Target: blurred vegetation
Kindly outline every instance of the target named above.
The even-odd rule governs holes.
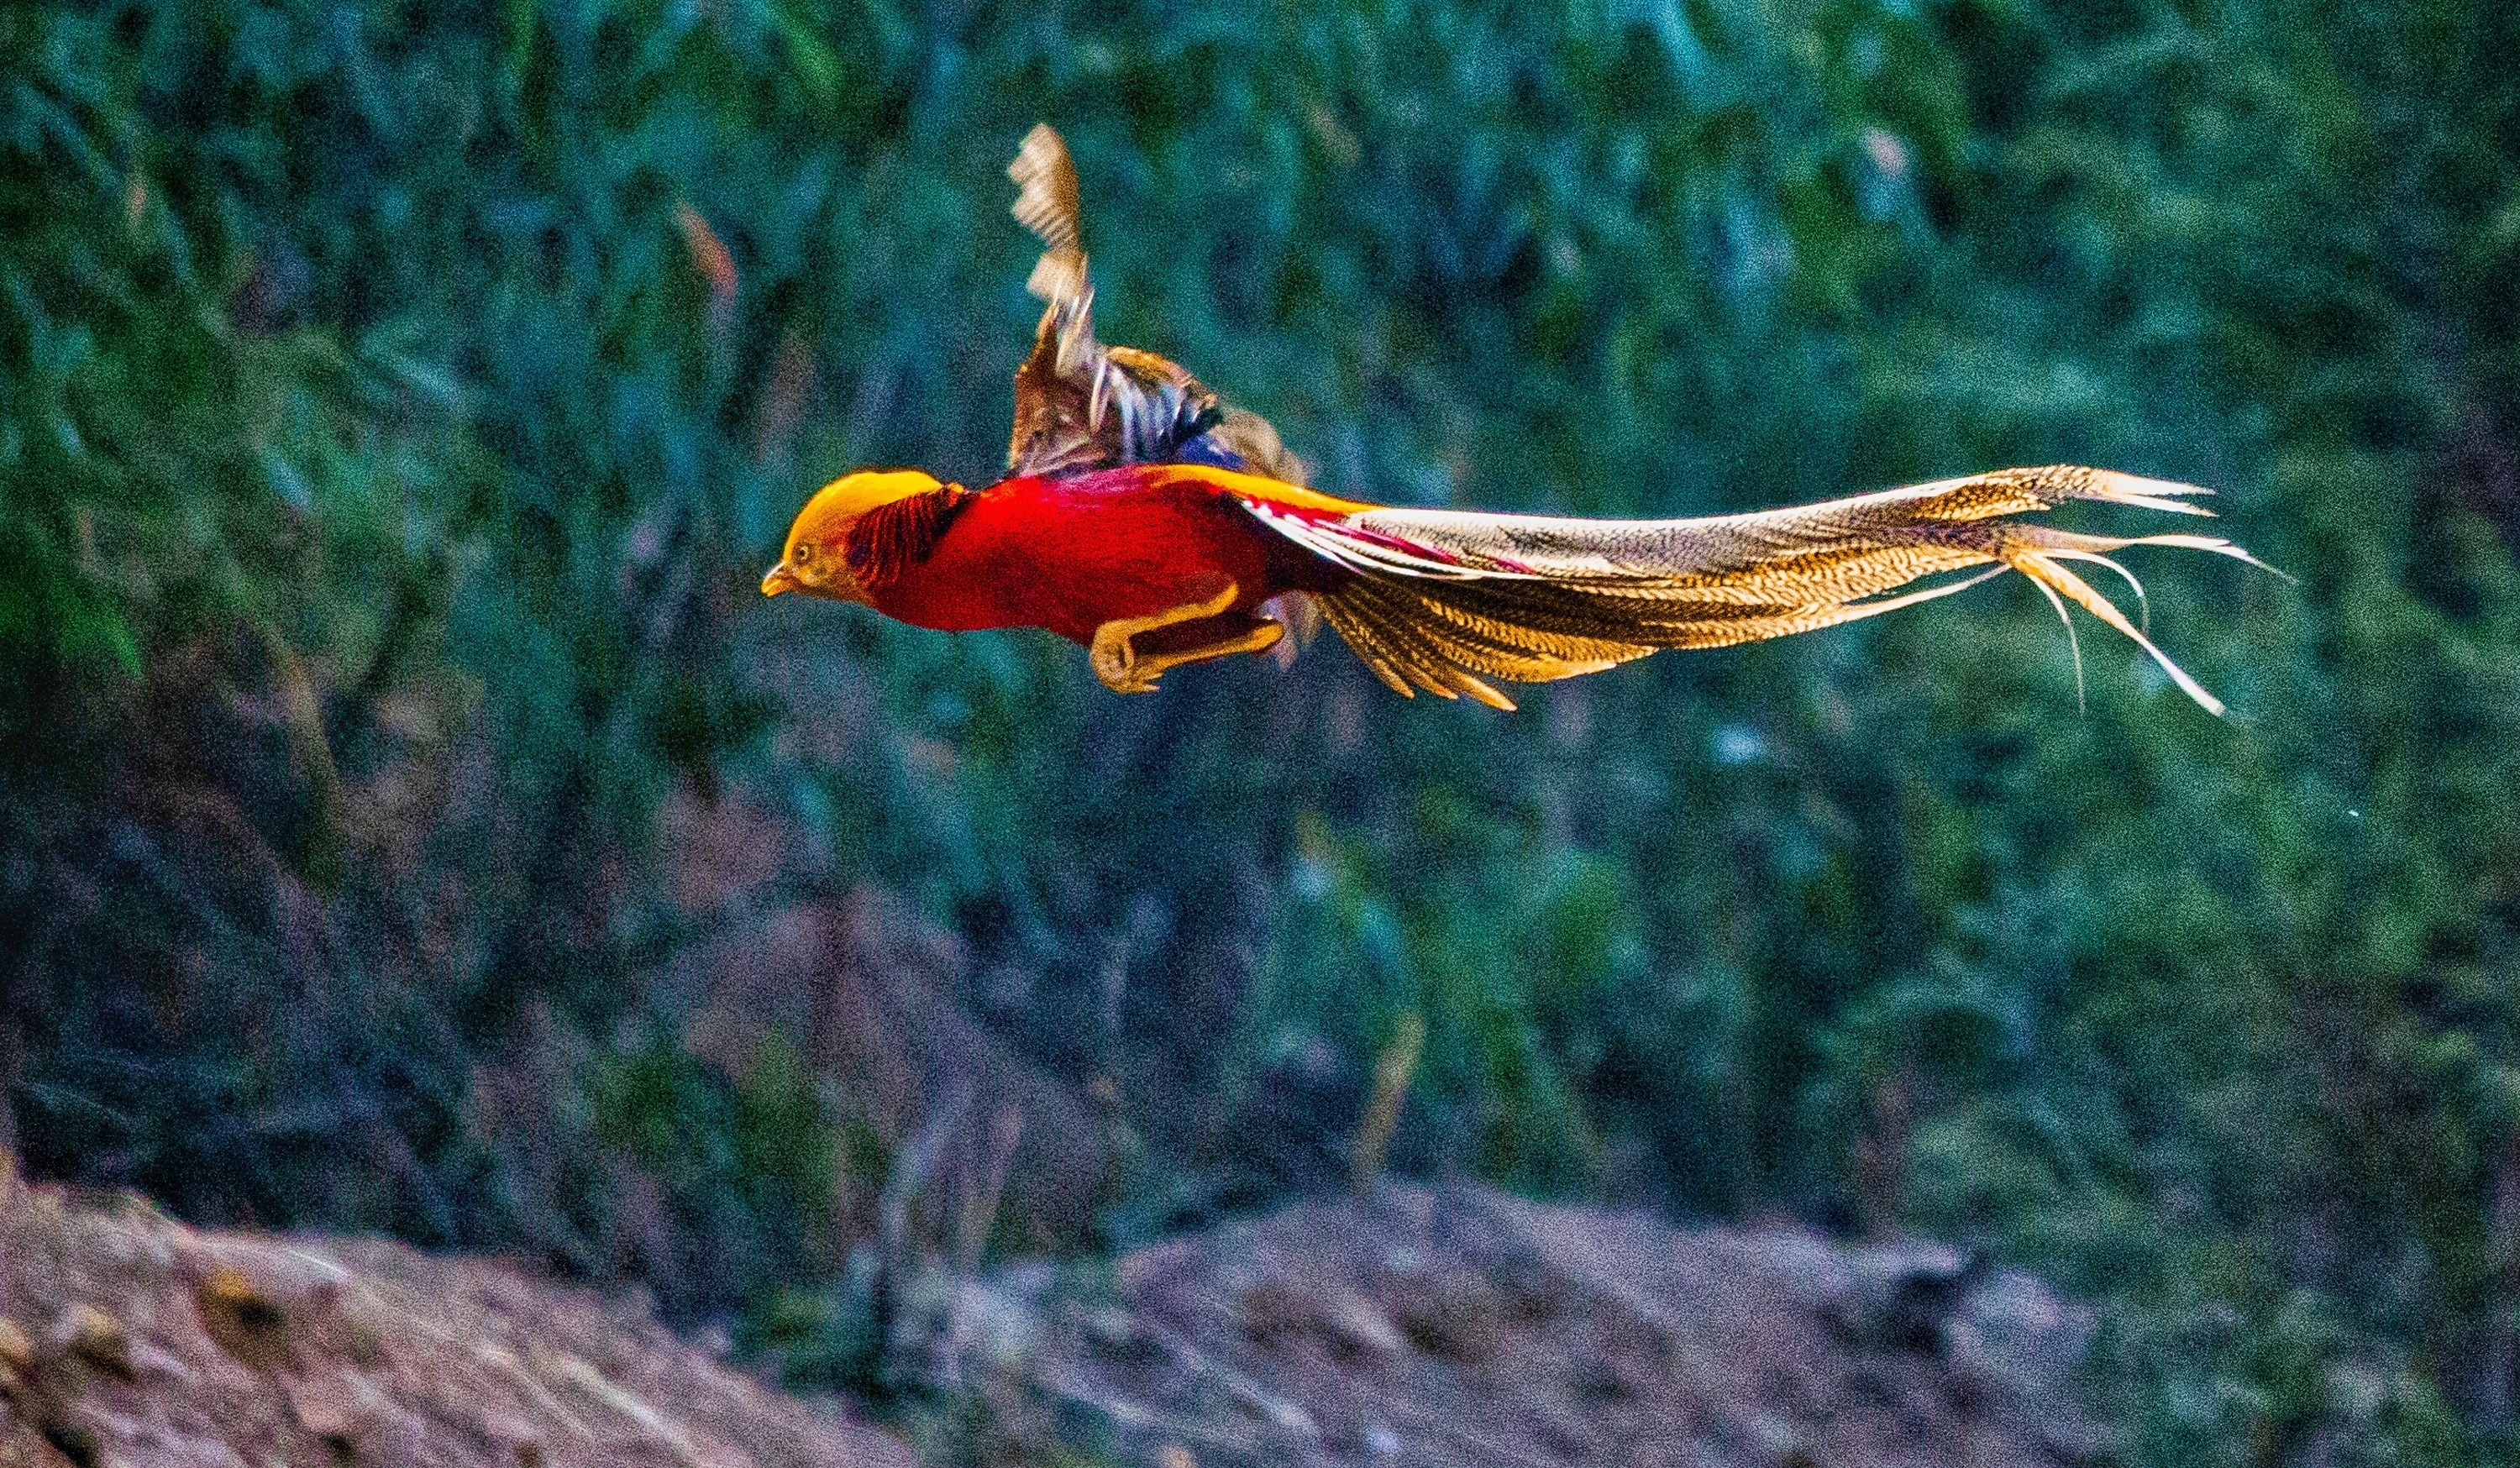
[[[2103,1382],[2143,1463],[2446,1463],[2511,1448],[2520,1285],[2520,89],[2515,12],[2444,0],[1644,0],[1543,10],[1441,0],[1232,6],[781,0],[393,5],[152,1],[0,11],[0,1122],[35,1174],[144,1187],[187,1215],[520,1250],[813,1352],[833,1380],[881,1374],[817,1320],[889,1258],[1089,1250],[1346,1175],[1381,1054],[1423,1035],[1388,1163],[1718,1218],[1767,1213],[1976,1240],[2104,1303]],[[2088,711],[2062,631],[2021,585],[1787,644],[1654,661],[1533,693],[1518,716],[1389,697],[1342,652],[1176,674],[1158,698],[1115,700],[1046,637],[939,637],[750,590],[792,508],[824,477],[873,462],[990,478],[1032,317],[1003,162],[1043,118],[1078,153],[1108,336],[1173,353],[1281,425],[1328,488],[1383,499],[1605,513],[1712,512],[2013,463],[2083,460],[2214,485],[2232,533],[2300,582],[2160,555],[2145,562],[2158,634],[2234,711],[2208,720],[2108,639],[2091,638]]]

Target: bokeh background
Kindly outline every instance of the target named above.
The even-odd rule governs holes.
[[[2512,1450],[2520,1232],[2520,11],[2446,0],[1626,0],[1574,4],[601,0],[419,4],[153,0],[0,9],[0,1128],[31,1176],[142,1189],[188,1219],[394,1233],[632,1283],[810,1379],[881,1389],[863,1301],[885,1260],[1088,1256],[1348,1176],[1376,1072],[1425,1039],[1388,1166],[1705,1218],[1797,1217],[1847,1234],[1930,1232],[2040,1269],[2102,1310],[2093,1384],[2141,1463],[2451,1463]],[[2233,708],[2216,722],[2086,622],[2087,707],[2064,630],[2017,580],[1881,622],[1534,690],[1517,715],[1388,695],[1341,649],[1175,673],[1157,697],[1115,699],[1044,635],[937,636],[753,590],[792,509],[824,478],[874,462],[991,479],[1034,314],[1003,164],[1034,121],[1060,126],[1078,156],[1106,337],[1169,352],[1279,425],[1330,490],[1408,503],[1646,515],[1740,510],[2015,463],[2086,461],[2212,485],[2230,532],[2298,581],[2169,552],[2139,553],[2155,634]]]

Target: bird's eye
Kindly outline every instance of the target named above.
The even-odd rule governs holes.
[[[809,544],[800,543],[793,551],[790,558],[800,567],[809,564],[814,558],[813,547]]]

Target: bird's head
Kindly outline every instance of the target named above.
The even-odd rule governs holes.
[[[839,601],[866,601],[866,591],[848,564],[848,534],[859,518],[881,506],[935,491],[942,486],[933,476],[920,470],[868,470],[848,474],[826,485],[805,504],[790,526],[780,562],[764,575],[760,588],[766,597],[795,590]]]

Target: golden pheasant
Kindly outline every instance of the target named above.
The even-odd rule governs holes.
[[[1089,647],[1095,674],[1115,692],[1148,692],[1170,667],[1277,646],[1289,631],[1325,619],[1387,686],[1513,706],[1487,679],[1539,682],[1598,671],[1659,649],[1719,646],[1833,626],[1958,591],[2010,568],[2030,577],[2063,615],[2069,599],[2138,644],[2193,700],[2219,714],[2223,706],[2065,563],[2093,562],[2134,580],[2108,554],[2136,544],[2186,547],[2256,562],[2229,541],[2195,534],[2106,536],[2063,531],[2022,517],[2084,499],[2199,515],[2195,487],[2081,467],[2012,468],[1785,510],[1688,519],[1624,521],[1396,508],[1338,498],[1304,487],[1304,470],[1264,420],[1227,405],[1177,363],[1096,339],[1075,172],[1058,133],[1043,125],[1027,136],[1010,173],[1020,189],[1013,212],[1046,245],[1027,287],[1047,303],[1030,355],[1017,371],[1009,477],[975,492],[916,470],[858,471],[828,484],[803,507],[761,589],[852,601],[931,630],[1041,627]],[[1900,593],[1920,577],[1974,568],[1977,574]]]

